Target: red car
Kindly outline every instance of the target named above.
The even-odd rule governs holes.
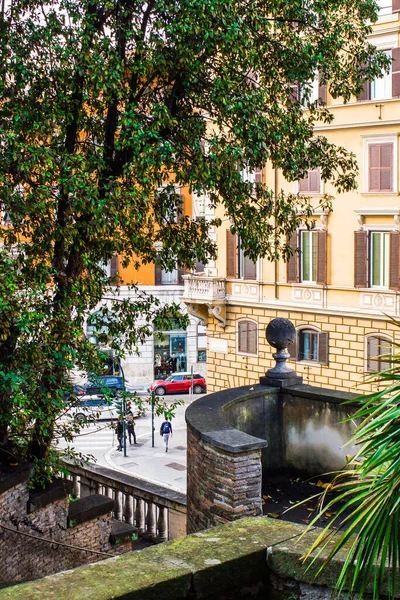
[[[206,392],[206,380],[200,374],[193,374],[185,372],[178,372],[170,375],[164,380],[155,380],[150,387],[150,391],[155,391],[156,395],[163,396],[168,393],[172,394],[179,393],[189,392],[193,384],[193,393],[198,394]]]

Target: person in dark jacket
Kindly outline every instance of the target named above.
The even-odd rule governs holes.
[[[127,426],[128,433],[129,437],[129,442],[131,446],[132,443],[132,436],[133,438],[134,444],[137,444],[135,430],[135,423],[133,415],[130,415],[128,419]]]
[[[119,416],[115,431],[116,431],[118,441],[118,445],[117,449],[118,451],[122,451],[123,428],[123,420],[122,416]]]

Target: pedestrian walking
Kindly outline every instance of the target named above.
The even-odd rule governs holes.
[[[172,437],[172,425],[170,421],[168,420],[167,415],[165,415],[165,419],[161,425],[160,430],[160,434],[163,438],[165,447],[165,452],[168,452],[168,444],[170,436]]]
[[[133,416],[134,415],[130,415],[128,419],[127,427],[129,439],[129,444],[132,445],[132,437],[135,445],[136,444],[137,444],[136,438],[135,427],[135,422]]]
[[[118,445],[117,449],[118,451],[122,451],[122,447],[123,431],[124,428],[123,423],[123,417],[119,416],[115,431],[116,431],[118,441]]]

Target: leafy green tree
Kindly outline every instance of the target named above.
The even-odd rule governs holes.
[[[355,187],[356,169],[355,157],[312,131],[315,121],[329,123],[332,117],[321,101],[311,102],[310,82],[318,72],[322,83],[330,82],[330,93],[347,101],[362,88],[362,82],[379,74],[388,61],[365,41],[377,12],[373,0],[254,0],[250,2],[225,0],[58,0],[11,0],[0,16],[0,204],[12,226],[3,226],[0,265],[2,271],[0,315],[0,446],[6,454],[23,426],[25,455],[46,463],[57,417],[63,409],[72,365],[90,371],[100,362],[95,350],[82,335],[84,319],[101,304],[103,324],[112,323],[114,339],[123,331],[124,345],[120,352],[137,347],[153,327],[167,328],[169,318],[179,319],[177,307],[164,308],[138,291],[128,299],[101,300],[114,295],[118,280],[107,276],[103,267],[118,253],[123,265],[155,263],[166,269],[193,266],[196,256],[202,263],[215,256],[215,246],[208,236],[209,223],[184,216],[176,186],[188,186],[191,191],[208,195],[211,205],[222,204],[249,257],[288,255],[287,235],[310,213],[308,202],[292,195],[274,197],[269,187],[243,180],[239,171],[269,163],[292,181],[304,176],[308,168],[320,166],[323,179],[333,182],[339,192]]]
[[[399,587],[400,549],[400,428],[400,355],[396,354],[392,359],[391,368],[378,374],[375,380],[379,385],[380,391],[358,398],[359,408],[352,418],[360,423],[349,442],[359,448],[356,456],[351,458],[348,467],[336,475],[329,489],[334,498],[325,503],[325,494],[321,497],[322,508],[309,527],[313,526],[326,511],[334,515],[327,526],[319,535],[305,557],[307,559],[314,555],[313,561],[323,554],[324,558],[319,572],[326,568],[339,551],[345,548],[347,553],[337,584],[338,594],[346,588],[357,598],[361,599],[370,591],[373,600],[378,600],[383,594],[391,599],[396,597]],[[400,322],[393,320],[396,325],[400,327]]]

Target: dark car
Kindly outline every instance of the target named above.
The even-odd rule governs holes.
[[[85,393],[90,395],[95,394],[102,395],[106,395],[107,389],[111,390],[113,396],[118,395],[118,392],[123,390],[124,386],[123,377],[121,376],[91,376],[89,383],[82,387],[85,389]]]
[[[193,374],[186,372],[178,372],[170,375],[164,380],[155,380],[150,387],[150,391],[155,391],[156,395],[163,396],[168,393],[174,394],[179,393],[189,392],[191,388],[196,395],[206,391],[206,379],[199,374]]]

